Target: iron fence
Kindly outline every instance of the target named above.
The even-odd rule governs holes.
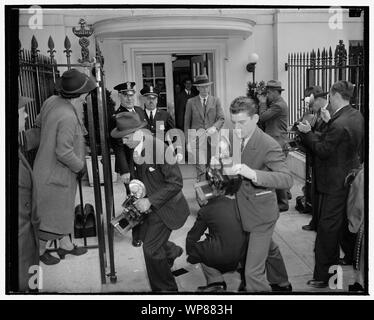
[[[363,47],[354,50],[350,48],[350,54],[347,58],[347,51],[342,40],[340,40],[333,53],[331,46],[328,51],[325,48],[302,53],[289,53],[286,68],[288,72],[288,94],[289,116],[289,124],[293,124],[296,121],[301,118],[306,111],[306,107],[303,100],[304,96],[304,91],[307,87],[315,85],[321,86],[324,91],[328,91],[333,83],[340,80],[349,80],[355,87],[354,95],[351,100],[351,104],[365,114],[364,92],[365,88],[364,82]]]

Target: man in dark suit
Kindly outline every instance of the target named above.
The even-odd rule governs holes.
[[[111,138],[111,143],[115,156],[115,170],[120,176],[120,181],[125,185],[127,193],[129,194],[129,181],[134,178],[133,166],[131,164],[133,150],[122,143],[122,139],[117,139]],[[135,82],[127,82],[123,83],[120,83],[113,88],[118,91],[120,102],[120,106],[115,112],[110,122],[110,130],[114,129],[116,124],[115,117],[123,112],[130,112],[137,113],[142,120],[146,119],[143,109],[135,105]],[[132,230],[133,236],[133,246],[138,247],[142,244],[139,239],[140,235],[138,235],[139,230],[137,226]]]
[[[196,95],[192,90],[192,79],[188,78],[184,80],[184,90],[179,93],[176,98],[175,111],[175,117],[176,127],[181,130],[183,131],[184,129],[184,120],[185,116],[186,104],[188,100]]]
[[[272,239],[274,228],[279,215],[276,196],[274,189],[290,188],[293,183],[292,176],[287,166],[284,154],[279,144],[271,137],[262,131],[257,125],[260,116],[256,112],[257,107],[255,101],[248,97],[238,97],[230,105],[231,120],[235,127],[235,132],[241,140],[241,163],[235,164],[230,168],[226,168],[226,174],[240,174],[243,179],[240,188],[236,194],[236,202],[244,231],[250,232],[245,267],[246,291],[257,292],[274,290],[291,291],[292,288],[288,280],[287,272],[278,246]],[[267,268],[268,280],[265,273]]]
[[[151,209],[152,211],[140,226],[142,237],[146,268],[152,291],[178,291],[177,285],[170,269],[175,259],[182,254],[182,249],[168,240],[172,230],[176,230],[183,226],[189,214],[189,208],[186,200],[182,192],[183,180],[178,164],[169,164],[173,162],[167,157],[166,145],[162,141],[150,134],[143,134],[139,129],[144,128],[147,123],[141,120],[136,113],[121,113],[116,119],[116,127],[110,134],[115,138],[122,138],[123,143],[134,150],[133,156],[135,177],[144,183],[146,190],[146,197],[136,200],[135,205],[141,213]],[[160,152],[164,154],[162,163],[157,162]],[[149,150],[153,151],[150,158],[146,158]]]
[[[186,252],[188,256],[187,261],[193,264],[197,263],[201,263],[202,269],[207,281],[207,286],[199,287],[197,291],[208,292],[226,291],[226,286],[222,274],[223,273],[237,270],[239,262],[244,263],[247,245],[247,237],[242,228],[235,201],[224,196],[219,197],[209,200],[208,204],[200,209],[197,215],[197,219],[187,235],[186,242]],[[199,241],[201,237],[208,228],[209,230],[205,240]]]
[[[184,125],[184,130],[187,143],[187,151],[190,152],[195,153],[195,157],[197,174],[197,181],[205,180],[206,166],[210,161],[210,156],[209,151],[211,147],[208,138],[211,139],[214,135],[218,135],[218,131],[222,128],[225,119],[222,107],[219,99],[209,94],[211,83],[206,75],[201,75],[196,77],[194,85],[199,92],[199,95],[192,98],[187,101]],[[198,142],[194,141],[189,141],[188,132],[189,129],[193,129],[197,130],[197,136]]]
[[[360,112],[352,107],[349,102],[354,92],[354,86],[349,81],[338,81],[332,85],[329,95],[330,111],[325,108],[321,109],[321,115],[327,126],[320,136],[312,132],[309,122],[299,123],[298,128],[301,133],[302,142],[315,154],[316,191],[319,195],[319,220],[315,245],[315,265],[313,279],[308,281],[308,285],[318,288],[327,287],[329,278],[329,267],[339,263],[339,239],[343,240],[340,244],[347,257],[353,257],[353,242],[348,234],[348,226],[346,212],[346,203],[348,188],[345,184],[345,179],[350,170],[360,167],[360,153],[363,141],[364,120]]]
[[[328,103],[326,97],[329,92],[324,92],[320,86],[312,86],[305,89],[305,96],[304,100],[307,107],[314,115],[311,121],[311,129],[316,135],[320,135],[325,128],[326,124],[321,117],[321,109],[326,107]],[[308,231],[316,231],[318,223],[318,193],[316,193],[316,179],[314,171],[315,171],[315,165],[316,159],[311,158],[309,163],[312,178],[311,185],[312,216],[312,218],[308,225],[302,226],[302,229]],[[311,150],[307,149],[307,157],[311,154]]]
[[[284,90],[281,85],[281,82],[277,80],[269,80],[266,86],[267,92],[266,97],[262,95],[258,96],[259,100],[259,123],[264,127],[264,131],[278,142],[283,149],[287,141],[288,113],[288,108],[286,103],[281,96],[281,92]],[[276,191],[278,204],[280,212],[289,210],[288,200],[291,195],[289,190],[284,190],[278,189]]]
[[[157,108],[159,93],[158,89],[152,86],[145,86],[140,92],[144,99],[144,105],[145,109],[144,112],[145,118],[147,122],[147,127],[154,136],[157,131],[162,132],[166,135],[169,130],[175,127],[173,118],[168,111]]]

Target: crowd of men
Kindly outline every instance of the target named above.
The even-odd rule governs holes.
[[[283,89],[279,81],[273,80],[267,82],[267,94],[256,99],[245,96],[238,97],[232,101],[229,108],[230,120],[241,143],[240,162],[223,169],[223,174],[240,176],[242,182],[234,196],[217,196],[199,210],[195,223],[187,235],[186,244],[187,262],[200,263],[207,283],[196,290],[202,292],[222,292],[228,289],[222,273],[239,270],[242,279],[239,291],[255,292],[292,291],[284,261],[278,246],[273,239],[274,228],[281,212],[289,209],[290,189],[293,184],[292,175],[286,163],[287,152],[285,146],[287,141],[288,107],[281,95]],[[132,229],[133,246],[142,246],[149,283],[153,292],[177,292],[178,288],[171,270],[175,260],[182,255],[183,249],[169,240],[171,232],[182,227],[191,212],[182,191],[184,181],[177,161],[156,161],[156,153],[150,161],[140,161],[149,145],[155,150],[166,150],[175,141],[166,133],[175,126],[174,118],[167,111],[158,107],[159,92],[155,86],[145,86],[140,92],[145,106],[135,106],[135,82],[125,82],[113,87],[119,94],[120,105],[110,119],[111,143],[116,159],[115,170],[129,193],[129,181],[136,179],[143,181],[147,195],[135,201],[135,206],[141,212],[151,212],[142,224]],[[28,201],[35,205],[33,221],[41,220],[26,227],[33,230],[33,241],[41,262],[55,265],[60,260],[44,249],[46,240],[60,239],[58,254],[61,260],[68,254],[77,256],[86,253],[86,249],[77,247],[67,236],[73,229],[73,210],[77,176],[82,176],[85,170],[82,143],[85,130],[80,115],[84,99],[95,86],[94,81],[73,68],[63,74],[59,86],[60,94],[49,98],[43,105],[38,121],[41,137],[34,174],[37,183],[33,186],[31,171],[20,154],[20,169],[25,173],[20,176],[19,186],[25,191],[23,177],[28,176]],[[352,169],[358,169],[362,161],[359,157],[363,140],[363,117],[349,102],[353,94],[353,85],[346,81],[339,81],[331,87],[327,107],[319,99],[327,95],[317,88],[308,88],[306,96],[315,98],[310,106],[320,117],[313,125],[304,119],[298,125],[300,139],[313,156],[315,203],[312,228],[317,231],[314,274],[308,285],[319,288],[328,286],[329,266],[339,263],[339,245],[343,248],[347,258],[353,260],[354,235],[349,232],[346,205],[348,189],[345,179]],[[210,94],[211,82],[206,75],[199,75],[193,83],[199,94],[191,97],[191,79],[185,81],[185,92],[179,98],[177,125],[185,133],[188,157],[196,157],[196,182],[207,180],[207,169],[214,149],[211,145],[223,126],[225,118],[220,100]],[[20,291],[27,291],[25,267],[29,262],[35,264],[35,254],[26,259],[20,257]],[[19,241],[20,255],[31,241]],[[197,140],[188,139],[190,130],[197,131]],[[158,131],[166,132],[165,140],[159,140]],[[18,204],[24,212],[24,199]]]

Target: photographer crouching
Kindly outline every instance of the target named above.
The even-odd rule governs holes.
[[[171,270],[174,260],[182,254],[182,248],[169,241],[171,231],[178,229],[183,226],[190,212],[187,202],[182,192],[183,182],[181,173],[177,163],[171,165],[169,161],[156,161],[156,151],[162,150],[167,157],[166,144],[143,129],[148,123],[141,120],[137,113],[125,112],[116,115],[116,128],[111,131],[112,138],[122,138],[123,143],[133,150],[133,161],[129,162],[134,168],[135,178],[143,182],[148,195],[135,201],[134,206],[142,213],[150,212],[139,227],[139,232],[141,236],[146,267],[151,288],[153,292],[166,291],[179,291]],[[145,149],[149,151],[153,146],[152,159],[145,157]]]
[[[351,170],[360,167],[360,153],[363,141],[363,134],[364,122],[362,114],[350,105],[350,100],[354,93],[354,87],[350,82],[342,80],[335,83],[331,86],[329,94],[329,105],[320,109],[321,117],[326,124],[320,135],[313,132],[310,122],[306,120],[297,125],[303,145],[311,150],[315,160],[316,193],[318,194],[318,216],[317,235],[315,245],[315,265],[313,279],[309,280],[307,284],[312,287],[319,288],[327,287],[330,276],[329,271],[330,266],[340,264],[339,257],[339,244],[346,255],[346,260],[353,261],[354,235],[349,233],[346,211],[346,204],[348,193],[348,187],[345,183],[345,179]]]

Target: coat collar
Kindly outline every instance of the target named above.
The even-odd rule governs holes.
[[[243,154],[247,152],[249,151],[247,150],[253,150],[257,149],[258,140],[261,133],[259,127],[258,129],[257,125],[251,137],[247,143],[243,151]]]
[[[348,107],[350,107],[350,104],[347,105],[343,107],[332,115],[330,121],[332,121],[339,117],[341,114],[347,110],[348,110]]]

